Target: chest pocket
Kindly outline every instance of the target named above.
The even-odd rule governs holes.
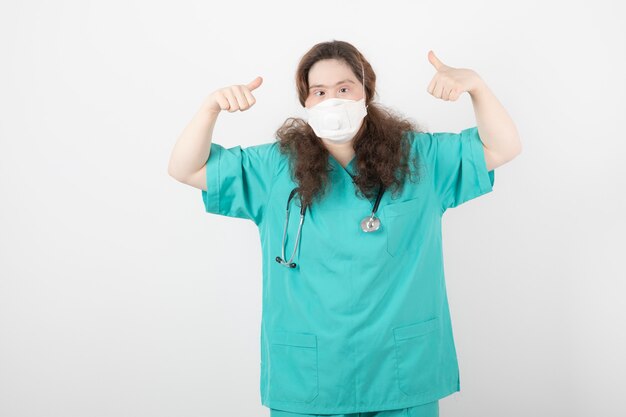
[[[317,338],[315,334],[280,331],[274,331],[272,337],[270,347],[269,381],[271,397],[276,401],[303,402],[307,403],[318,397],[318,377]]]
[[[391,256],[395,256],[407,250],[418,237],[416,233],[420,233],[417,229],[418,222],[417,219],[420,214],[420,208],[421,202],[419,198],[417,198],[397,203],[392,203],[383,207],[386,222],[387,238],[387,251]]]

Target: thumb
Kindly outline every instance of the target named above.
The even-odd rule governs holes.
[[[428,54],[428,58],[430,63],[434,66],[437,71],[441,70],[447,66],[441,62],[436,56],[434,52],[431,49]]]
[[[251,82],[247,84],[247,86],[251,91],[257,88],[261,85],[263,80],[262,77],[258,76]]]

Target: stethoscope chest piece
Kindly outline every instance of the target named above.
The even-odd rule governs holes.
[[[370,232],[375,231],[379,229],[381,224],[379,218],[372,216],[367,216],[361,221],[360,226],[361,224],[361,229],[365,232]]]
[[[363,232],[371,232],[379,230],[381,224],[380,219],[376,217],[376,213],[383,193],[384,193],[384,188],[381,183],[381,185],[373,209],[372,213],[368,216],[361,220],[360,225]]]

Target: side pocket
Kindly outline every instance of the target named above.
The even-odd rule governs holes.
[[[440,319],[436,317],[431,319],[399,327],[393,329],[396,356],[398,387],[405,395],[414,395],[431,390],[437,381],[437,375],[440,364],[440,327]]]
[[[319,392],[318,383],[318,371],[317,338],[315,334],[280,331],[273,331],[270,336],[269,389],[270,397],[277,401],[300,402],[308,403],[317,397]]]

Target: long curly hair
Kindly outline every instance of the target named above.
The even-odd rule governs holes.
[[[412,119],[399,116],[396,112],[373,101],[372,97],[376,94],[376,75],[368,61],[352,44],[344,41],[333,40],[314,45],[301,59],[297,68],[295,79],[299,101],[304,108],[309,93],[308,76],[310,68],[318,61],[325,59],[337,59],[347,64],[357,78],[365,86],[367,111],[361,127],[353,139],[353,147],[355,151],[355,174],[353,181],[355,185],[355,194],[370,199],[375,196],[381,184],[388,190],[395,194],[401,192],[407,177],[414,182],[409,163],[414,164],[416,173],[419,168],[418,157],[409,160],[410,143],[406,133],[410,131],[421,131]],[[292,179],[297,183],[302,204],[308,205],[324,196],[330,187],[329,179],[329,151],[307,122],[300,118],[290,116],[276,132],[279,143],[280,152],[288,155]],[[362,80],[362,67],[366,79]]]

